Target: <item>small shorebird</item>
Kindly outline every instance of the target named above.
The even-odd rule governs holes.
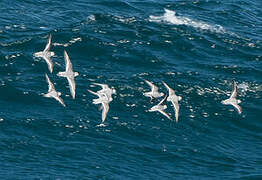
[[[112,94],[116,94],[116,90],[112,88],[113,89],[109,88],[110,87],[106,84],[94,83],[93,84],[101,87],[102,89],[98,91],[97,92],[97,93],[102,94],[106,94],[108,98],[109,97],[111,99],[112,99],[111,96],[112,98]]]
[[[158,87],[154,85],[154,84],[149,81],[145,80],[146,83],[151,87],[151,91],[149,92],[143,93],[144,96],[152,98],[151,99],[152,102],[155,98],[161,97],[165,94],[161,92],[160,94],[158,91]]]
[[[53,63],[51,59],[51,57],[55,55],[55,53],[50,51],[50,50],[52,43],[52,36],[50,33],[49,37],[48,42],[44,50],[36,53],[34,53],[35,58],[36,57],[42,57],[46,62],[48,66],[49,71],[52,73],[53,71]]]
[[[233,88],[230,98],[229,98],[220,102],[225,105],[233,105],[231,106],[235,107],[239,114],[243,113],[242,112],[242,108],[237,104],[241,103],[241,100],[236,99],[238,92],[237,92],[238,90],[236,82],[234,80],[232,81],[233,87]]]
[[[105,126],[104,123],[106,118],[109,111],[109,104],[112,100],[112,97],[108,97],[105,93],[97,93],[90,90],[87,90],[91,93],[99,97],[100,98],[94,99],[93,100],[93,104],[102,104],[101,109],[102,107],[102,121],[99,126]]]
[[[73,99],[75,99],[75,94],[76,94],[75,90],[76,86],[74,78],[80,74],[78,72],[73,72],[73,67],[69,57],[66,51],[64,51],[64,58],[66,66],[66,71],[64,72],[60,72],[57,74],[58,76],[67,78],[70,88],[70,91]]]
[[[46,78],[46,80],[48,84],[49,90],[48,88],[48,93],[43,95],[45,97],[49,98],[53,98],[55,99],[61,104],[65,107],[66,106],[60,96],[61,96],[61,92],[57,92],[55,89],[54,85],[53,84],[49,78],[47,74],[45,74]]]
[[[169,119],[172,120],[170,116],[164,111],[167,107],[167,105],[162,105],[167,99],[167,94],[164,98],[164,99],[161,100],[158,104],[154,106],[150,109],[147,111],[152,112],[157,111],[164,115],[165,116]]]
[[[176,122],[178,122],[179,112],[180,107],[179,106],[178,101],[182,100],[182,97],[181,96],[177,96],[175,93],[175,91],[171,88],[164,82],[162,82],[167,89],[168,90],[168,94],[167,101],[171,102],[174,108],[176,120]]]

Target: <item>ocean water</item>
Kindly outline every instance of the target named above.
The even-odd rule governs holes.
[[[73,1],[45,0],[1,0],[0,5],[0,163],[0,179],[223,179],[262,179],[262,7],[262,0],[219,0],[215,1],[207,0],[162,1],[150,0],[77,0]],[[143,96],[143,93],[150,90],[144,79],[154,82],[162,92],[167,92],[161,81],[167,82],[181,97],[179,122],[171,121],[158,113],[146,111],[162,99],[151,103],[149,98]],[[98,107],[92,103],[93,96],[86,89],[98,90],[98,87],[92,86],[92,82],[105,83],[116,89],[117,93],[113,98],[104,128],[96,126],[101,122],[101,112]],[[80,74],[76,79],[76,99],[72,100],[66,79],[56,76],[59,71],[63,71],[65,67],[63,56],[64,49],[68,52],[75,69]],[[54,63],[54,73],[50,73],[44,60],[34,57],[33,53],[44,50],[49,34],[53,35],[53,43],[51,49],[56,54],[52,59]],[[221,105],[221,101],[230,95],[232,88],[232,79],[237,82],[239,90],[238,98],[242,101],[243,114],[239,115],[232,106]],[[66,104],[65,108],[56,101],[42,96],[48,89],[44,73],[48,74]],[[173,107],[167,102],[168,107],[166,111],[174,117]]]

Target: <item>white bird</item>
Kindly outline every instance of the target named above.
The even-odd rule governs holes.
[[[94,83],[92,84],[97,85],[101,87],[102,89],[98,91],[97,92],[97,93],[102,94],[103,94],[103,93],[107,95],[108,98],[113,99],[109,97],[112,97],[112,94],[116,94],[116,90],[112,88],[113,89],[109,88],[110,87],[106,84]]]
[[[164,98],[164,99],[161,100],[158,104],[154,106],[150,109],[147,111],[152,112],[157,111],[164,115],[165,116],[169,119],[172,120],[170,116],[165,112],[163,111],[168,107],[165,105],[161,105],[166,101],[167,97],[167,94]]]
[[[47,74],[45,74],[46,78],[46,80],[48,84],[49,90],[48,88],[48,93],[43,95],[45,97],[49,98],[53,98],[55,99],[61,104],[65,107],[66,106],[60,96],[61,96],[61,92],[57,92],[55,89],[54,85],[53,84],[49,78]]]
[[[176,122],[178,122],[179,112],[180,107],[179,106],[178,101],[182,100],[182,97],[181,96],[177,96],[175,93],[175,91],[171,88],[164,82],[162,82],[167,89],[168,90],[168,94],[167,101],[171,102],[174,108],[176,120]]]
[[[233,87],[233,88],[230,98],[229,98],[220,102],[225,105],[233,105],[231,106],[235,107],[239,114],[243,113],[242,112],[242,108],[237,104],[241,103],[241,100],[236,99],[237,96],[237,92],[238,90],[236,82],[234,80],[232,81]]]
[[[64,58],[66,66],[66,71],[64,72],[60,72],[57,74],[58,76],[67,78],[69,85],[71,94],[73,99],[75,99],[75,94],[76,94],[75,90],[76,86],[75,82],[74,77],[78,76],[79,74],[78,72],[74,72],[73,69],[73,67],[69,57],[66,51],[64,51]]]
[[[102,93],[94,92],[90,90],[87,91],[90,92],[90,93],[95,95],[99,97],[97,99],[93,99],[93,104],[98,104],[102,102],[110,102],[113,100],[112,97],[106,95],[108,94]]]
[[[51,57],[55,55],[55,53],[50,51],[50,50],[52,43],[52,36],[50,33],[49,37],[48,42],[44,50],[36,53],[34,53],[35,58],[36,57],[42,57],[46,62],[48,66],[50,72],[52,73],[53,71],[53,63],[51,59]]]
[[[93,104],[102,104],[101,109],[102,107],[102,121],[99,126],[104,126],[104,123],[108,113],[109,109],[109,104],[112,100],[112,97],[108,97],[105,93],[97,93],[90,90],[87,90],[91,93],[98,96],[99,97],[98,99],[94,99],[93,102]]]
[[[144,81],[151,87],[151,91],[149,92],[143,93],[144,96],[152,98],[151,99],[151,101],[155,99],[153,98],[156,98],[161,97],[165,94],[161,92],[160,94],[158,91],[158,87],[156,86],[152,83],[146,80]]]

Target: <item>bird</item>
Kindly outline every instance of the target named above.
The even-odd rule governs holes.
[[[158,104],[154,106],[150,109],[147,111],[152,112],[157,111],[164,115],[165,116],[169,119],[172,120],[170,116],[164,111],[167,107],[167,105],[162,105],[167,99],[167,94],[164,98],[164,99],[161,100]]]
[[[64,49],[64,58],[66,66],[66,71],[64,72],[58,72],[57,75],[58,76],[67,78],[67,80],[69,84],[71,94],[73,99],[75,99],[76,92],[75,91],[76,86],[74,78],[80,74],[78,72],[73,72],[73,67],[69,57],[66,51]]]
[[[96,92],[101,94],[103,94],[103,93],[107,95],[108,97],[112,97],[112,94],[116,94],[116,90],[112,88],[113,89],[109,88],[110,87],[106,84],[94,83],[93,84],[101,87],[102,89]]]
[[[61,92],[58,92],[56,91],[54,86],[47,74],[45,74],[46,78],[46,80],[48,84],[49,90],[48,88],[48,93],[43,95],[45,97],[49,98],[53,98],[57,100],[61,105],[65,107],[66,106],[61,97],[59,96],[61,96]]]
[[[151,82],[147,80],[144,81],[151,87],[151,91],[149,92],[147,92],[143,93],[144,96],[152,98],[151,99],[152,102],[155,98],[161,97],[165,94],[161,92],[159,94],[158,89],[158,87],[156,86]]]
[[[98,96],[100,98],[94,99],[93,100],[93,104],[102,104],[101,108],[102,110],[102,122],[97,126],[104,126],[104,123],[106,118],[109,111],[109,104],[112,100],[112,97],[108,97],[105,93],[100,93],[94,92],[90,90],[87,90],[91,93]]]
[[[113,100],[112,97],[108,96],[106,95],[108,94],[95,92],[93,91],[88,89],[88,93],[89,92],[94,95],[98,96],[98,98],[97,99],[93,99],[93,104],[98,104],[103,101],[104,101],[107,102],[105,101],[111,102]]]
[[[45,49],[42,51],[35,53],[34,54],[35,57],[42,57],[46,62],[48,66],[49,71],[52,73],[53,71],[53,63],[51,59],[51,57],[55,55],[55,53],[50,51],[50,50],[52,43],[52,35],[50,34],[48,39],[48,43],[46,45]]]
[[[242,109],[238,104],[242,103],[241,102],[241,100],[236,99],[238,92],[237,92],[238,90],[236,82],[233,79],[232,81],[233,89],[231,94],[230,98],[229,98],[220,102],[225,105],[231,105],[237,110],[238,114],[241,114],[242,113]]]
[[[164,82],[162,82],[168,91],[168,94],[167,101],[171,102],[174,108],[176,120],[176,122],[178,122],[179,112],[180,107],[179,106],[178,101],[182,100],[182,97],[181,96],[177,96],[175,93],[175,91],[171,88]]]

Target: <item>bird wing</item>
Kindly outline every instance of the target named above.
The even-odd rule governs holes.
[[[68,55],[66,51],[64,49],[64,58],[66,66],[66,72],[70,71],[74,71],[72,69],[72,64]]]
[[[163,104],[166,100],[168,96],[166,93],[165,97],[157,104],[159,105]]]
[[[169,92],[169,96],[176,94],[175,93],[175,91],[171,88],[164,82],[162,82],[168,91]]]
[[[238,89],[237,90],[237,85],[235,81],[234,80],[232,81],[233,87],[233,88],[230,98],[236,98]]]
[[[47,83],[48,83],[48,88],[49,86],[48,92],[52,92],[50,91],[55,90],[55,88],[53,84],[47,74],[45,74]]]
[[[232,103],[232,104],[238,112],[240,115],[242,112],[242,108],[237,104]]]
[[[49,71],[52,73],[53,71],[53,63],[50,57],[44,56],[43,57],[46,62],[48,66]]]
[[[154,85],[154,84],[147,80],[144,81],[150,86],[152,91],[155,92],[153,91],[157,92],[158,91],[158,87]]]
[[[99,83],[91,83],[98,86],[99,86],[103,89],[105,89],[109,88],[108,85]]]
[[[72,95],[73,99],[75,99],[75,86],[76,86],[75,82],[74,77],[70,78],[67,78],[67,79],[69,83],[71,95]]]
[[[102,122],[103,124],[105,120],[108,112],[109,110],[109,104],[107,103],[102,103],[103,108],[102,113]]]
[[[179,106],[178,102],[171,101],[174,108],[176,120],[176,122],[178,122],[179,112],[180,107]]]
[[[64,102],[61,97],[57,96],[58,97],[54,97],[59,103],[65,107],[66,105],[65,106]]]
[[[162,110],[158,110],[158,111],[169,119],[171,120],[171,118],[167,113]]]
[[[49,51],[51,47],[52,41],[52,35],[50,34],[49,36],[48,43],[47,43],[45,48],[44,51],[45,52]]]
[[[88,89],[88,93],[89,92],[92,94],[100,97],[99,94],[93,91]]]

